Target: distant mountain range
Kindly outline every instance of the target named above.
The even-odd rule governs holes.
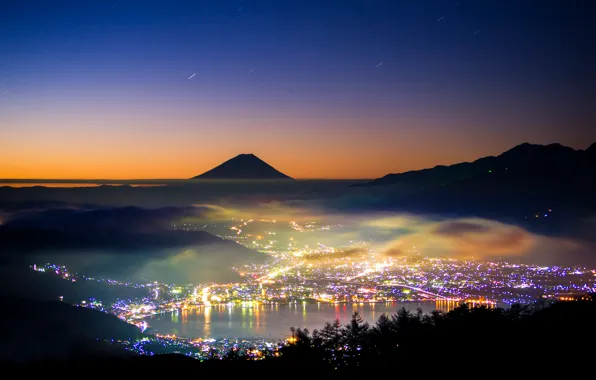
[[[248,179],[252,180],[275,179],[292,179],[292,178],[280,172],[253,154],[241,154],[206,172],[190,179]]]
[[[506,172],[511,175],[523,173],[532,176],[538,173],[546,175],[561,174],[568,175],[574,173],[580,176],[584,174],[583,170],[593,168],[596,162],[596,143],[592,144],[587,150],[576,150],[559,144],[539,145],[524,143],[513,148],[497,156],[490,156],[479,159],[473,162],[467,162],[446,166],[439,165],[432,168],[395,174],[389,174],[365,184],[374,186],[383,185],[404,184],[424,186],[443,186],[489,175]]]
[[[563,228],[573,229],[574,223],[591,218],[596,214],[596,143],[585,150],[577,150],[557,144],[539,145],[523,143],[495,157],[484,157],[470,163],[461,163],[449,166],[437,166],[433,168],[388,175],[363,184],[353,186],[383,195],[375,205],[376,209],[463,215],[471,215],[494,218],[498,220],[526,220],[542,230],[547,229],[554,233],[560,233]]]

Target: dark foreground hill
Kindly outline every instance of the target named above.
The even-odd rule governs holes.
[[[364,378],[376,374],[416,375],[423,378],[430,376],[469,377],[470,372],[479,378],[493,378],[495,373],[514,378],[561,375],[589,374],[593,353],[593,342],[596,337],[592,322],[596,316],[596,304],[592,297],[583,295],[572,301],[548,305],[541,302],[526,306],[516,305],[507,309],[479,307],[473,308],[463,305],[447,313],[436,312],[429,315],[401,310],[390,316],[384,314],[370,327],[355,313],[351,321],[345,324],[329,323],[316,333],[293,328],[293,341],[281,349],[281,356],[254,361],[242,356],[229,355],[221,359],[208,360],[203,362],[178,355],[161,355],[123,359],[83,358],[76,360],[43,362],[15,367],[22,373],[52,369],[62,371],[90,368],[109,368],[112,372],[146,374],[162,369],[172,372],[194,370],[203,376],[215,374],[237,375],[246,377],[296,374],[302,377],[328,379]]]
[[[102,342],[106,340],[121,340],[136,339],[141,336],[140,330],[112,315],[89,309],[76,307],[57,301],[44,302],[14,298],[1,298],[2,310],[0,314],[0,322],[4,328],[0,336],[0,361],[21,362],[33,362],[41,360],[76,360],[89,357],[99,359],[110,357],[127,357],[126,353],[121,349]]]
[[[293,179],[282,173],[265,162],[253,154],[241,154],[202,174],[192,178],[193,179],[243,180],[266,180]]]
[[[18,266],[0,266],[0,299],[6,297],[27,299],[41,301],[57,301],[61,297],[65,303],[76,303],[93,298],[99,299],[106,304],[122,299],[140,298],[149,295],[149,290],[145,288],[138,288],[109,284],[102,282],[81,280],[74,282],[65,280],[54,273],[34,271],[30,268]]]

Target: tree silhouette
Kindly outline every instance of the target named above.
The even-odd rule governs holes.
[[[306,329],[291,329],[293,339],[283,351],[286,360],[293,359],[298,363],[320,363],[335,371],[392,368],[399,363],[412,366],[433,364],[436,368],[449,368],[455,363],[465,361],[467,368],[489,362],[496,362],[511,365],[526,364],[528,353],[540,352],[544,360],[558,361],[560,355],[572,355],[574,359],[590,362],[596,333],[594,322],[596,318],[596,299],[584,296],[577,301],[530,305],[513,305],[506,309],[482,306],[474,307],[463,304],[448,313],[436,312],[425,314],[420,310],[413,312],[401,308],[393,315],[382,314],[371,328],[358,313],[354,313],[351,320],[342,326],[339,320],[327,324],[319,331],[315,330],[311,336]]]
[[[323,328],[320,332],[320,338],[322,341],[323,347],[331,349],[336,349],[340,346],[341,342],[342,333],[341,328],[341,323],[339,319],[337,319],[332,323],[326,322]]]
[[[343,351],[344,365],[351,366],[359,366],[360,362],[359,358],[363,356],[361,352],[365,346],[367,347],[369,324],[363,320],[363,319],[356,310],[352,315],[350,322],[341,328],[341,336],[340,341]]]

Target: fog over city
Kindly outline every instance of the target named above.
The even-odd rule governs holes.
[[[0,322],[0,364],[6,373],[112,378],[161,374],[196,374],[203,377],[276,378],[296,375],[324,380],[392,376],[443,377],[461,370],[476,377],[586,378],[596,336],[596,100],[594,4],[584,0],[147,0],[0,0]]]
[[[337,197],[303,196],[318,188],[316,183],[309,188],[303,185],[296,191],[268,195],[267,185],[249,200],[233,200],[230,196],[209,200],[213,203],[195,203],[182,206],[176,197],[184,188],[180,186],[172,187],[171,195],[167,193],[168,187],[153,189],[111,187],[58,189],[38,187],[37,192],[46,192],[60,199],[61,191],[79,195],[83,202],[70,204],[59,201],[21,201],[4,210],[2,217],[2,260],[6,263],[58,262],[91,274],[116,275],[128,278],[144,278],[174,283],[227,282],[239,279],[232,269],[249,264],[263,264],[269,256],[248,245],[243,246],[215,237],[222,232],[209,234],[207,226],[228,225],[241,220],[275,220],[278,226],[313,222],[334,227],[327,230],[305,233],[293,231],[301,247],[322,244],[349,252],[353,245],[377,255],[392,258],[400,257],[415,247],[420,254],[429,257],[483,260],[498,260],[545,265],[584,264],[595,262],[588,245],[592,237],[588,234],[578,235],[580,228],[566,236],[550,236],[537,227],[533,231],[520,223],[493,220],[479,217],[376,210],[369,205],[371,197],[359,205],[354,199],[363,197],[349,188],[334,184],[333,190],[341,189],[348,194]],[[145,207],[121,207],[119,198],[130,192],[139,192],[133,196]],[[196,185],[184,191],[194,193],[195,198],[205,198]],[[587,232],[591,221],[587,219],[581,222]],[[546,214],[556,215],[556,211],[545,210]],[[148,190],[157,192],[146,197]],[[174,206],[165,206],[173,199]],[[32,189],[12,189],[17,192]],[[342,207],[342,202],[353,207]],[[331,186],[322,182],[322,188]]]

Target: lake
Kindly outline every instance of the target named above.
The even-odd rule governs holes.
[[[415,312],[417,308],[421,308],[425,314],[436,310],[447,311],[457,306],[456,301],[438,301],[436,302],[403,302],[352,304],[303,303],[276,305],[261,305],[250,307],[219,305],[220,306],[203,307],[164,314],[147,319],[151,332],[165,335],[170,334],[188,338],[235,338],[247,339],[254,338],[281,339],[289,337],[289,327],[307,327],[310,331],[322,328],[327,321],[331,322],[337,318],[343,323],[348,322],[354,311],[358,311],[363,318],[370,324],[374,324],[382,313],[392,314],[402,307]]]

